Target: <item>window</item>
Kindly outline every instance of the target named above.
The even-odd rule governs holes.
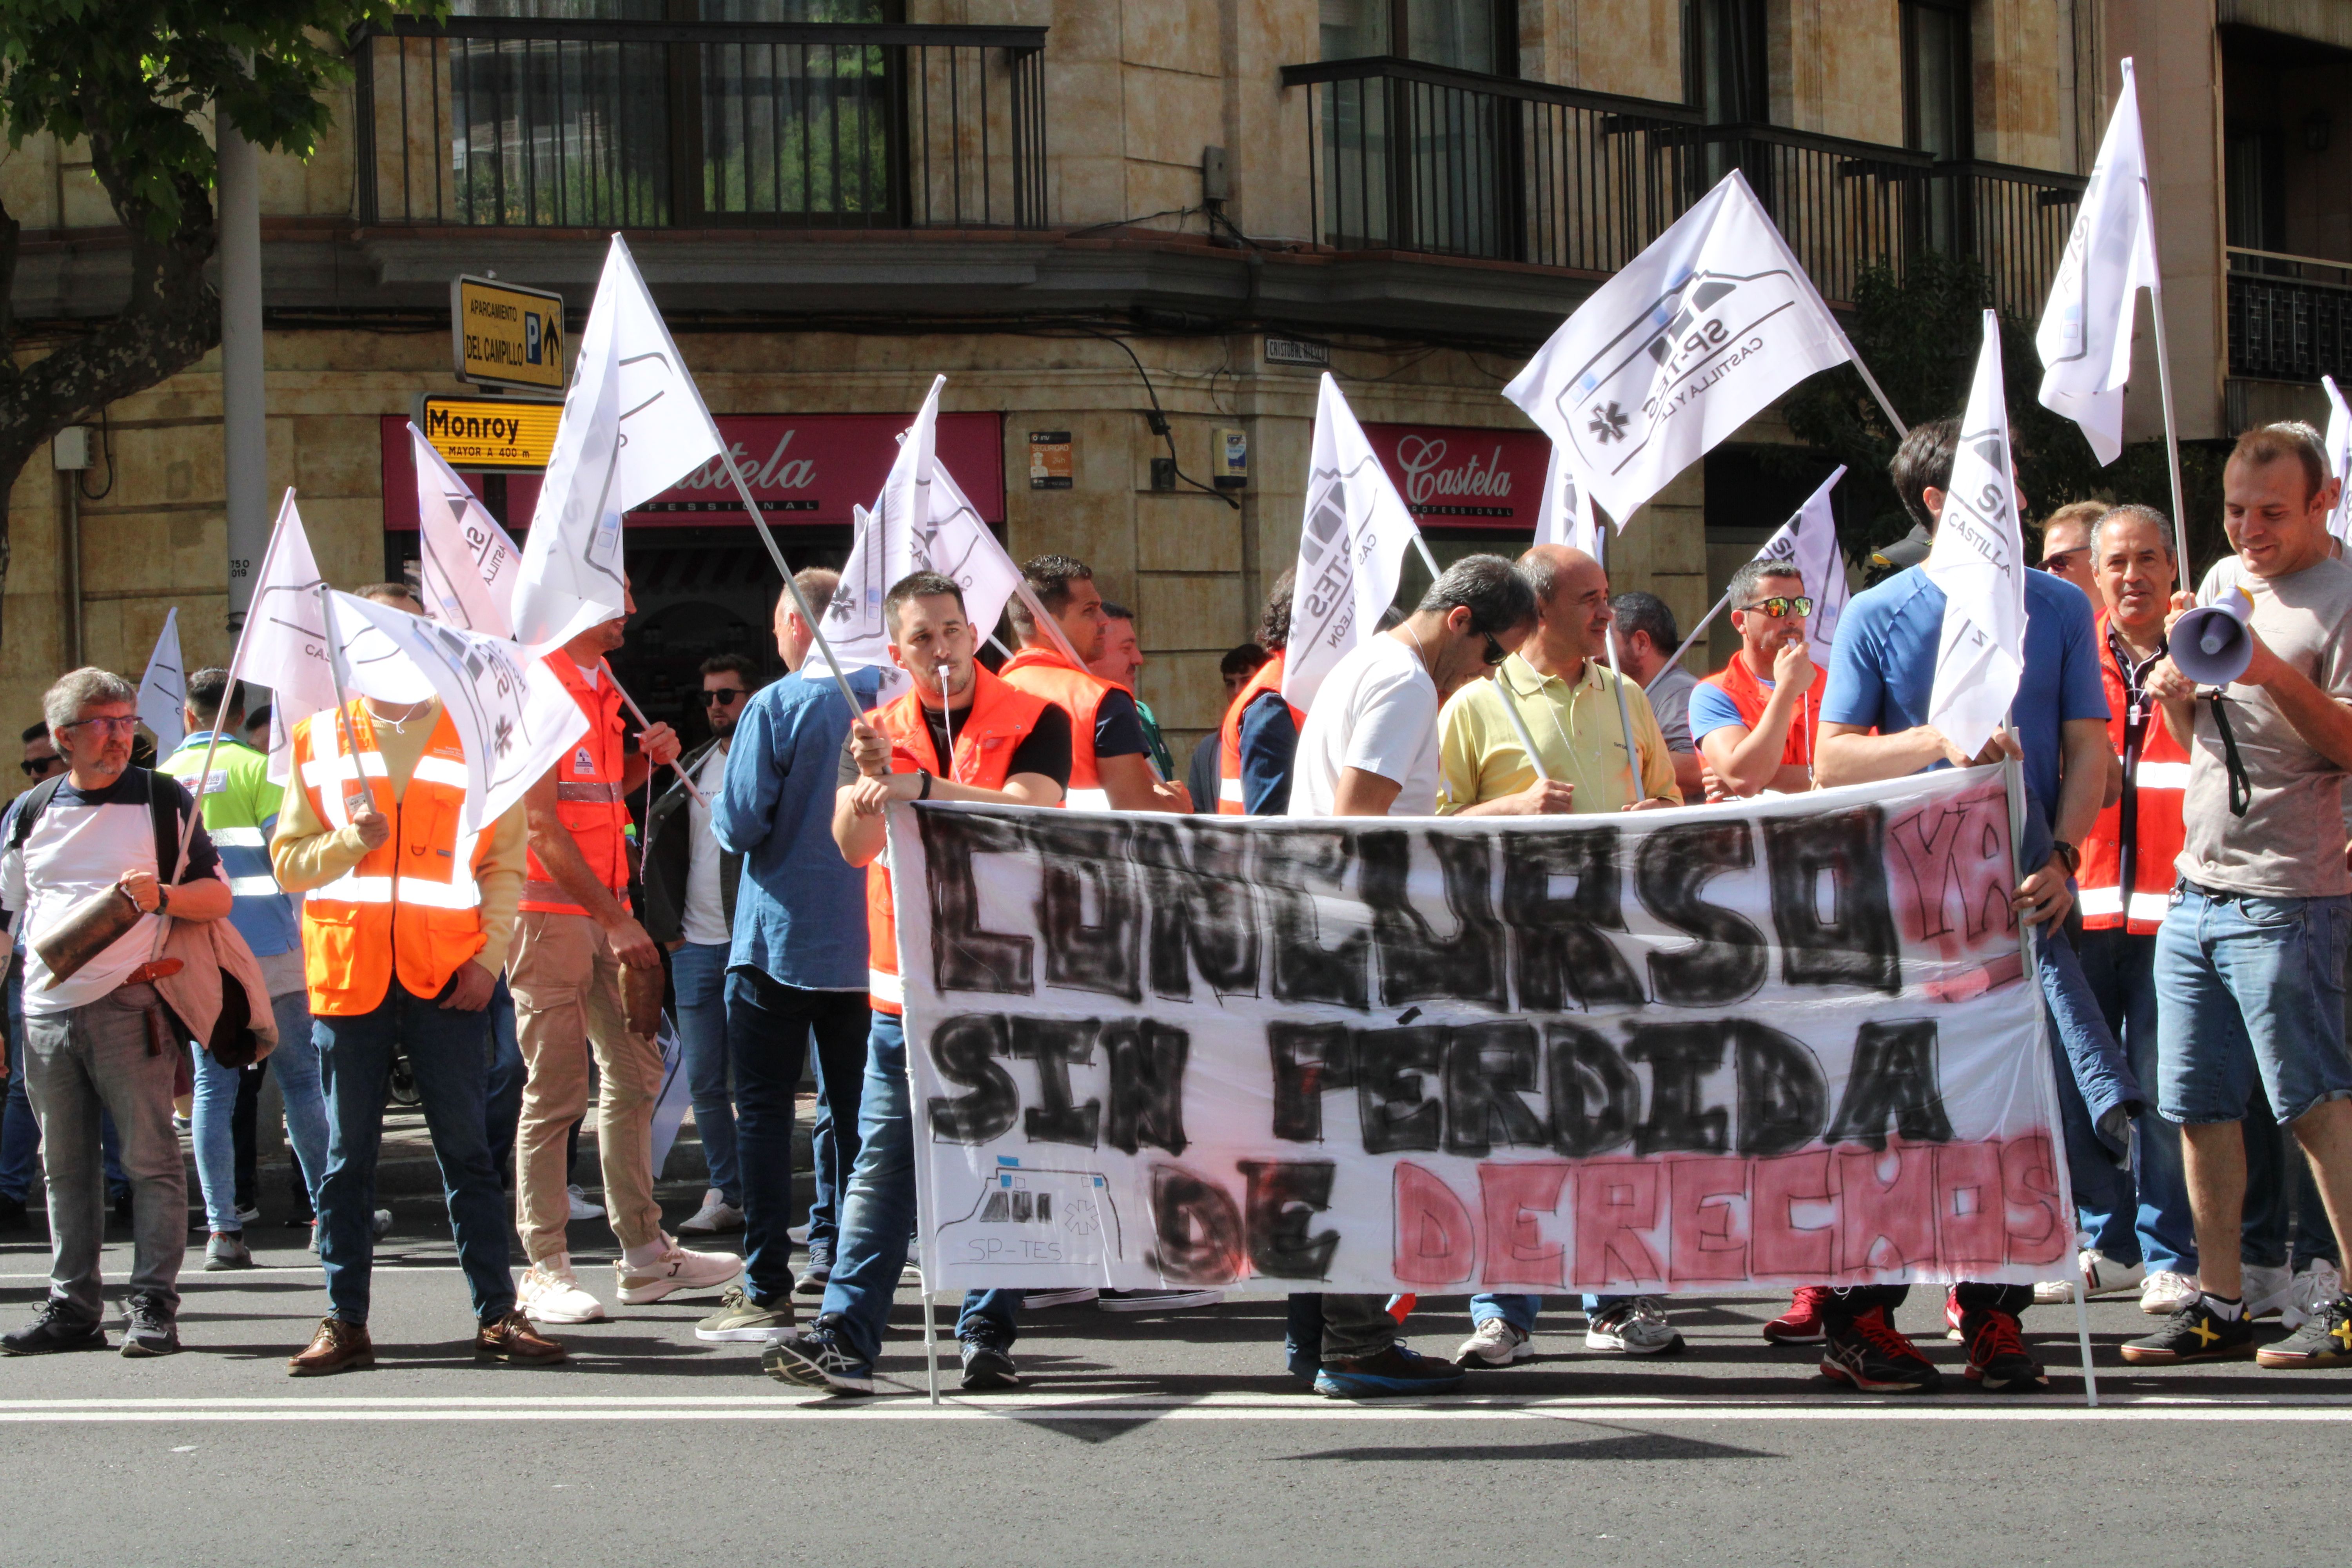
[[[1710,125],[1769,122],[1769,81],[1763,0],[1685,0],[1684,43],[1685,101],[1702,110]]]
[[[1905,0],[1902,10],[1906,132],[1906,146],[1928,153],[1938,161],[1964,161],[1973,157],[1973,115],[1971,84],[1970,20],[1966,5],[1949,0]]]
[[[1516,76],[1516,7],[1511,0],[1319,0],[1320,51],[1326,60],[1397,54],[1421,62],[1502,76]]]
[[[2229,246],[2273,251],[2284,251],[2284,161],[2280,135],[2269,128],[2231,123],[2225,132],[2225,235]]]

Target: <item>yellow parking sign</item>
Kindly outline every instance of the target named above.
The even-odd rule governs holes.
[[[561,392],[565,384],[562,359],[564,300],[559,293],[517,287],[488,279],[460,275],[452,285],[453,353],[457,376],[470,383]]]

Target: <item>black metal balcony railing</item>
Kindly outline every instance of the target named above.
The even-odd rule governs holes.
[[[2352,265],[2230,246],[2228,249],[2227,328],[2229,369],[2232,375],[2311,382],[2326,374],[2343,381],[2352,376]]]
[[[407,17],[356,35],[357,208],[362,222],[437,226],[939,227],[1042,226],[1045,216],[1045,27],[642,21],[457,16],[436,25]]]
[[[1873,264],[1901,268],[1924,248],[1973,255],[1984,267],[1996,306],[2013,316],[2038,317],[2084,183],[2079,177],[1979,162],[1936,162],[1922,153],[1765,125],[1706,125],[1687,107],[1524,82],[1381,57],[1284,68],[1283,84],[1307,88],[1307,122],[1320,242],[1340,249],[1386,248],[1521,261],[1606,273],[1624,265],[1731,169],[1738,167],[1826,298],[1849,302],[1862,272]]]

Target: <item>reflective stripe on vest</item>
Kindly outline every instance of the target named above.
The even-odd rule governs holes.
[[[623,778],[625,763],[621,697],[613,681],[583,668],[562,648],[556,648],[544,660],[587,718],[589,730],[556,762],[556,815],[598,881],[613,893],[625,897],[629,877],[627,813]],[[585,909],[560,889],[536,854],[529,854],[521,910],[585,915]]]
[[[297,780],[310,808],[331,831],[350,825],[345,788],[363,784],[375,809],[392,820],[393,835],[342,875],[309,893],[303,903],[301,921],[306,984],[315,1016],[351,1016],[372,1012],[383,1002],[394,979],[415,997],[437,996],[459,966],[482,950],[478,865],[488,851],[488,834],[462,827],[467,773],[456,728],[446,711],[439,714],[425,752],[397,801],[363,703],[348,710],[358,757],[346,752],[343,728],[331,710],[297,724],[291,747]],[[315,755],[314,742],[323,734],[335,751]]]
[[[2124,889],[2126,800],[2103,808],[2080,846],[2079,900],[2085,930],[2125,928],[2141,935],[2155,932],[2164,918],[2185,837],[2183,808],[2190,765],[2188,752],[2174,740],[2160,713],[2143,704],[2138,752],[2126,782],[2126,797],[2131,807],[2133,889]],[[2126,654],[2106,614],[2098,616],[2094,641],[2109,711],[2107,729],[2111,751],[2119,760],[2126,758],[2131,736],[2132,689],[2122,663]]]
[[[922,769],[981,789],[1002,790],[1009,775],[1013,756],[1049,704],[1045,700],[1020,690],[976,665],[972,701],[965,717],[956,725],[952,765],[940,767],[918,694],[911,690],[864,719],[889,740],[892,772],[906,773]],[[867,913],[869,935],[869,995],[875,1010],[894,1015],[903,1011],[898,969],[896,924],[887,852],[867,865]]]
[[[2126,916],[2118,887],[2109,886],[2082,889],[2079,901],[2081,911],[2086,921],[2107,917],[2106,925],[2112,926],[2115,917]],[[2126,919],[2136,926],[2160,924],[2169,905],[2169,893],[2135,892]]]
[[[1068,809],[1086,811],[1108,812],[1112,807],[1107,792],[1099,788],[1085,789],[1073,788],[1066,792],[1063,804]]]
[[[1246,709],[1267,692],[1279,693],[1286,662],[1286,654],[1278,650],[1256,671],[1231,702],[1220,725],[1218,814],[1238,816],[1247,815],[1246,799],[1242,778],[1241,722]],[[1289,709],[1295,728],[1303,726],[1304,714],[1294,706]]]

